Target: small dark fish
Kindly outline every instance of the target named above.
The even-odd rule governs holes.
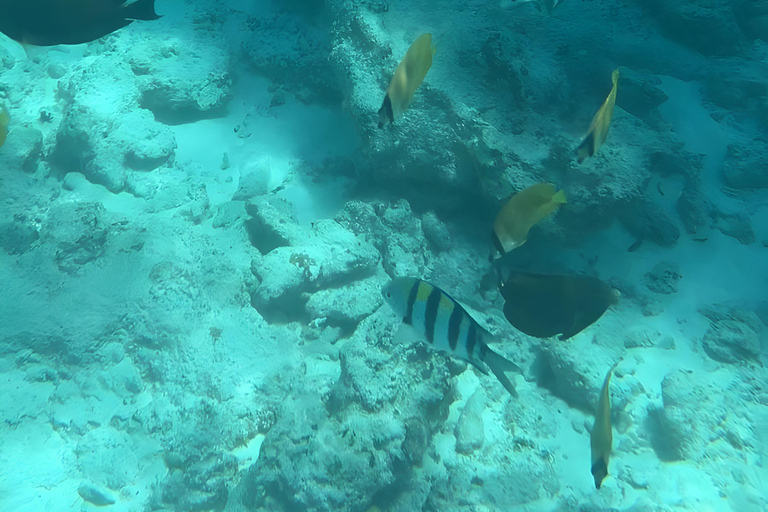
[[[0,32],[21,43],[42,46],[49,46],[61,44],[80,44],[96,40],[130,24],[135,20],[155,20],[159,18],[154,9],[154,0],[137,0],[128,4],[125,0],[0,0]]]
[[[508,279],[501,286],[501,293],[505,300],[504,313],[511,325],[527,335],[540,338],[547,338],[560,334],[559,339],[564,340],[575,335],[599,319],[610,306],[618,302],[619,292],[596,278],[578,275],[554,275],[512,272]]]
[[[637,250],[642,244],[644,240],[641,236],[633,243],[628,247],[627,251],[629,252],[633,252]]]

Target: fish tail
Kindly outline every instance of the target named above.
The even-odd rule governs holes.
[[[618,83],[620,76],[619,67],[612,72],[612,82],[614,85],[614,86]]]
[[[155,20],[161,18],[156,13],[154,7],[155,0],[135,0],[137,1],[124,6],[123,11],[125,19],[142,20]]]
[[[499,354],[486,347],[485,356],[483,361],[493,373],[506,390],[514,397],[518,397],[518,394],[512,381],[506,376],[505,372],[513,371],[516,372],[521,372],[521,369],[514,363],[508,360]]]
[[[552,197],[553,202],[559,204],[563,204],[567,203],[566,197],[563,190],[560,190],[554,194],[553,199]]]

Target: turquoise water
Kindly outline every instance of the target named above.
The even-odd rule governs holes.
[[[754,512],[766,510],[768,264],[768,213],[766,45],[768,19],[752,1],[576,1],[187,1],[156,0],[157,20],[138,20],[85,44],[36,47],[0,35],[0,104],[10,116],[0,153],[0,511],[244,511],[295,512],[692,511]],[[517,273],[594,277],[621,294],[597,320],[566,341],[528,337],[507,320],[499,284]],[[530,227],[524,244],[491,262],[495,217],[510,196],[544,181],[563,191],[568,202]],[[390,79],[413,42],[423,33],[432,34],[433,61],[406,110],[384,129],[377,126]],[[611,71],[621,71],[610,130],[595,154],[578,164],[576,149],[611,89]],[[467,357],[469,321],[492,350],[522,369],[508,374],[518,396],[511,396],[494,376],[492,360]],[[599,410],[611,414],[608,475],[596,490],[590,441]],[[430,287],[396,313],[381,291],[395,277],[422,278]],[[557,290],[530,314],[534,318],[598,301]],[[74,5],[51,34],[79,27]],[[606,403],[599,402],[604,378],[615,363]],[[456,300],[427,304],[434,288]],[[13,21],[12,3],[0,1],[0,17]]]

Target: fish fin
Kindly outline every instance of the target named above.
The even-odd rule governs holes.
[[[387,125],[394,123],[394,118],[393,109],[390,97],[387,91],[382,106],[378,112],[379,118],[378,127],[382,128]]]
[[[594,130],[591,130],[588,134],[582,141],[579,145],[577,149],[578,163],[582,163],[585,159],[591,156],[595,153],[595,137]]]
[[[393,335],[393,342],[399,344],[408,344],[416,342],[426,342],[425,337],[417,330],[412,326],[404,322],[402,322]]]
[[[514,363],[508,360],[499,354],[487,348],[484,361],[505,389],[514,397],[519,397],[513,382],[504,373],[509,371],[521,372],[521,369]]]
[[[552,198],[553,203],[563,204],[567,203],[566,197],[563,190],[559,190],[561,191],[556,192]]]
[[[156,20],[160,18],[160,16],[156,14],[154,7],[155,0],[137,0],[134,2],[126,5],[122,10],[122,14],[126,19],[137,20],[146,20],[144,21]]]
[[[485,375],[488,375],[489,373],[488,367],[476,361],[472,360],[466,360],[479,371]]]

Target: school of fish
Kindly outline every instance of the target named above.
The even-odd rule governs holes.
[[[395,278],[382,289],[384,299],[401,319],[394,337],[396,341],[424,343],[432,349],[467,361],[484,374],[492,373],[513,398],[517,396],[516,386],[506,373],[521,371],[519,367],[489,347],[489,343],[498,340],[475,320],[461,304],[440,288],[415,276]],[[507,279],[500,279],[499,287],[505,301],[504,314],[512,326],[533,337],[548,338],[559,335],[561,340],[574,336],[596,321],[618,298],[618,292],[595,278],[582,276],[551,275],[511,272]],[[0,32],[20,43],[41,46],[85,43],[101,38],[138,20],[155,20],[159,18],[154,9],[154,0],[0,0]],[[492,262],[500,259],[525,243],[532,228],[567,203],[565,193],[549,183],[538,183],[518,192],[503,204],[493,224],[491,243],[496,252],[491,254]],[[394,124],[410,107],[414,96],[432,66],[435,53],[431,34],[425,32],[414,41],[394,71],[378,114],[379,128]],[[591,472],[598,490],[607,474],[612,443],[609,386],[613,366],[607,373],[599,397],[596,417],[591,434],[592,462]],[[612,90],[593,118],[586,135],[575,151],[579,162],[595,154],[605,142],[615,106],[620,71],[615,70],[612,75]],[[3,106],[0,110],[0,147],[7,140],[10,115]]]

